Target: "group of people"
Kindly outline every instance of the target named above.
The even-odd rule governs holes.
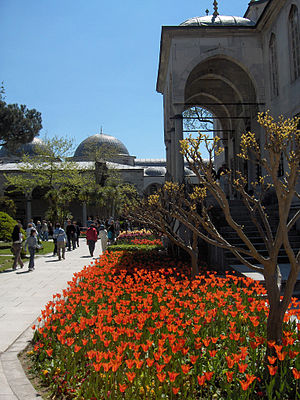
[[[24,249],[29,251],[30,257],[28,271],[34,270],[34,258],[36,250],[41,247],[40,240],[47,241],[50,233],[53,239],[54,245],[53,255],[57,255],[59,260],[65,259],[66,247],[68,251],[75,250],[79,245],[79,239],[81,231],[79,226],[76,221],[67,220],[63,229],[59,223],[56,223],[54,231],[52,225],[44,221],[35,223],[31,219],[27,226],[26,233],[26,237]],[[113,243],[120,232],[120,226],[119,221],[115,222],[112,218],[102,221],[97,216],[94,220],[90,216],[87,221],[86,241],[88,246],[91,258],[93,257],[97,240],[100,239],[103,252],[106,251],[108,244]],[[22,226],[21,221],[17,221],[17,225],[14,227],[12,235],[12,251],[14,255],[14,259],[12,269],[16,270],[18,263],[22,269],[24,265],[21,255],[23,240],[23,235],[21,231]]]
[[[21,256],[23,237],[21,230],[22,226],[21,221],[17,221],[17,224],[14,228],[12,234],[12,250],[14,257],[12,269],[16,270],[17,268],[18,263],[22,269],[24,266]],[[25,241],[25,245],[24,247],[25,251],[29,250],[30,257],[28,269],[30,271],[34,270],[34,258],[36,250],[41,247],[38,242],[37,235],[37,229],[30,224],[31,226],[26,229],[26,233],[27,237]]]

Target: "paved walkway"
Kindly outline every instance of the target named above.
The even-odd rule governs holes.
[[[80,247],[70,252],[66,252],[66,259],[61,261],[51,255],[40,256],[35,259],[35,271],[28,272],[27,265],[15,271],[9,270],[0,273],[0,371],[0,400],[32,400],[39,397],[27,379],[17,359],[17,354],[26,347],[33,334],[31,327],[48,301],[52,300],[52,296],[66,288],[74,273],[79,271],[92,261],[85,240],[81,238]],[[96,245],[94,256],[98,257],[102,253],[100,241]]]

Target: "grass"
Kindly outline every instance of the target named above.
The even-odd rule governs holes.
[[[8,243],[2,243],[4,242],[0,243],[0,272],[11,268],[12,266],[13,260],[13,256],[10,250],[12,244]],[[54,245],[52,239],[51,241],[47,241],[43,242],[42,243],[43,248],[39,249],[37,253],[36,254],[37,256],[47,254],[53,252]],[[29,259],[29,258],[23,258],[24,263],[26,263]],[[27,257],[29,253],[27,251]]]

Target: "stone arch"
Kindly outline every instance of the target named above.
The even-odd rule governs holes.
[[[185,67],[178,80],[176,91],[176,96],[177,98],[181,97],[184,98],[186,83],[192,72],[200,65],[208,61],[213,60],[226,60],[230,62],[240,68],[251,82],[257,95],[257,96],[261,102],[263,99],[262,94],[258,87],[264,87],[263,80],[263,70],[257,69],[257,67],[255,71],[249,68],[246,62],[242,62],[242,57],[238,59],[235,52],[232,49],[218,48],[198,55],[192,59],[188,63]]]
[[[150,184],[146,187],[144,192],[145,192],[146,195],[150,195],[155,193],[156,191],[160,189],[162,185],[159,183],[152,183]]]
[[[254,170],[249,174],[247,163],[243,163],[236,156],[239,151],[240,135],[246,130],[252,129],[259,109],[255,84],[249,72],[237,62],[226,56],[216,55],[217,56],[207,58],[196,65],[190,72],[186,80],[184,91],[184,99],[183,103],[186,107],[193,105],[205,108],[211,112],[215,118],[215,128],[222,131],[219,136],[223,139],[223,144],[225,148],[225,155],[220,158],[220,164],[225,164],[234,171],[238,169],[247,174],[249,179],[253,178]],[[221,165],[216,165],[217,169]]]

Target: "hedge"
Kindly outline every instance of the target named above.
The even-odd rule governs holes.
[[[17,221],[15,220],[5,212],[0,212],[0,241],[11,242],[12,240],[12,234],[14,227],[17,223]]]

